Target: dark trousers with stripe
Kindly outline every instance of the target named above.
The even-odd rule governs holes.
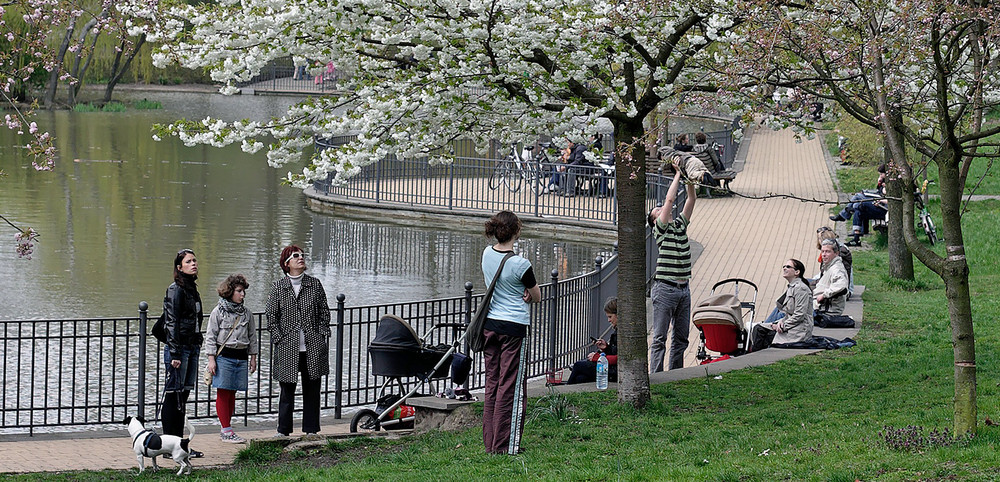
[[[485,330],[484,364],[486,369],[485,390],[485,402],[483,414],[483,434],[486,453],[505,454],[518,454],[526,413],[526,350],[522,349],[524,338],[498,334],[490,330]]]

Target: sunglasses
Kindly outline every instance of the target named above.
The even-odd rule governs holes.
[[[186,254],[195,254],[193,250],[184,248],[186,249],[182,249],[177,252],[177,256],[180,256]]]
[[[821,226],[823,227],[818,228],[816,232],[819,233],[821,233],[827,231],[832,231],[832,229],[826,226]]]
[[[303,258],[304,260],[304,253],[300,252],[293,252],[285,261],[285,265],[293,259]]]
[[[796,269],[793,266],[789,265],[783,265],[782,268],[787,269]]]

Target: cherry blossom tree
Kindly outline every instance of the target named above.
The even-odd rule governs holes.
[[[954,434],[975,433],[977,420],[975,347],[966,253],[962,236],[962,197],[966,187],[978,184],[967,179],[971,165],[998,157],[1000,127],[984,125],[984,112],[1000,104],[1000,5],[986,1],[892,0],[862,0],[850,1],[816,0],[796,9],[780,8],[762,1],[753,22],[747,22],[748,37],[757,41],[737,52],[744,72],[763,85],[795,87],[811,95],[837,102],[847,114],[882,132],[890,159],[891,175],[898,180],[895,215],[901,223],[901,240],[910,252],[944,281],[953,342],[955,388],[954,403]],[[914,227],[914,172],[921,167],[918,155],[924,156],[938,168],[945,253],[937,253],[917,239]]]
[[[265,135],[275,140],[267,146],[268,163],[277,168],[309,155],[308,164],[300,173],[289,173],[288,180],[301,187],[332,172],[335,182],[343,182],[364,167],[392,154],[404,158],[429,157],[432,163],[451,162],[439,149],[459,138],[469,138],[485,150],[493,139],[502,143],[534,139],[541,135],[577,135],[582,130],[593,130],[600,119],[609,119],[614,127],[617,156],[616,182],[619,207],[620,387],[619,400],[640,408],[648,399],[644,246],[646,153],[644,119],[663,102],[699,88],[698,64],[710,60],[712,48],[735,40],[731,29],[739,23],[740,2],[713,0],[669,1],[547,0],[413,0],[405,2],[358,0],[243,0],[134,11],[159,26],[146,32],[148,40],[166,45],[154,55],[154,63],[209,69],[214,80],[225,84],[221,92],[234,94],[236,82],[249,80],[273,59],[292,56],[297,65],[334,63],[339,71],[350,73],[349,94],[309,99],[290,109],[283,117],[267,122],[224,122],[212,119],[175,124],[164,130],[191,144],[225,145],[239,142],[247,153],[262,149]],[[312,138],[358,133],[357,140],[337,149],[311,154]]]

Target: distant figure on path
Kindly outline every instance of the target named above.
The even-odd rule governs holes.
[[[266,316],[273,346],[271,372],[272,379],[280,383],[277,430],[278,435],[287,436],[292,432],[292,418],[296,385],[301,374],[303,400],[302,431],[306,434],[317,434],[320,430],[320,393],[322,377],[329,374],[329,362],[330,312],[326,294],[320,280],[305,274],[306,264],[304,251],[294,244],[283,248],[279,258],[279,264],[286,276],[274,282],[266,302]]]
[[[650,297],[653,305],[653,338],[650,350],[650,373],[663,371],[666,340],[669,328],[674,327],[669,355],[668,369],[683,368],[683,357],[689,343],[691,296],[689,286],[692,271],[691,252],[687,231],[696,201],[695,184],[686,184],[686,200],[682,211],[677,218],[673,218],[672,209],[680,185],[681,169],[675,166],[675,174],[661,207],[653,208],[648,215],[648,222],[653,232],[658,248],[657,265]]]

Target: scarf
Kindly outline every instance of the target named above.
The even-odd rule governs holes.
[[[221,310],[237,315],[245,315],[246,309],[243,303],[236,303],[230,300],[224,298],[220,298],[218,305]]]

